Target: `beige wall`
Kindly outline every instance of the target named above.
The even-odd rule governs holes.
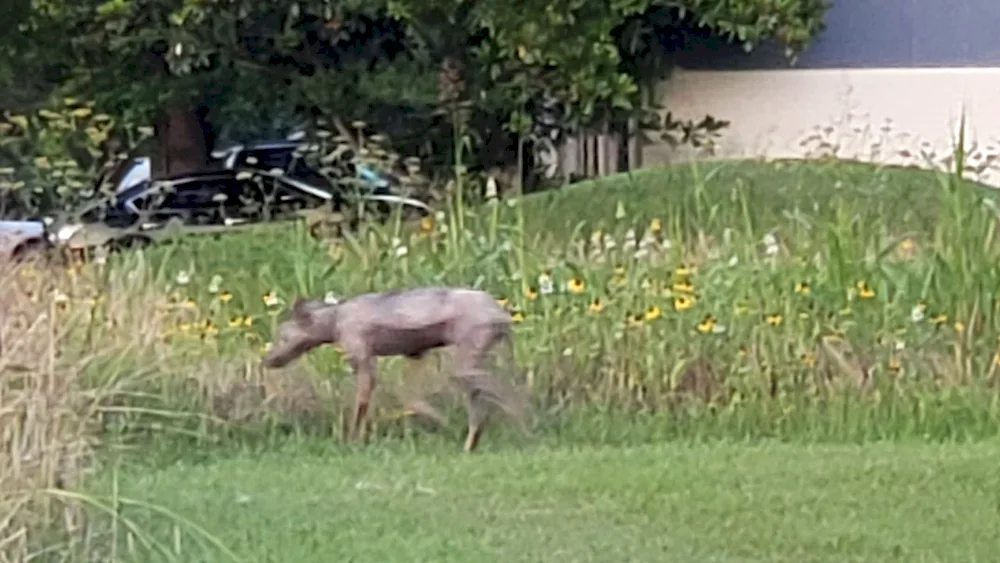
[[[921,151],[940,165],[950,152],[964,108],[966,119],[967,152],[971,163],[978,170],[968,175],[1000,187],[1000,68],[938,69],[851,69],[727,71],[678,71],[659,90],[661,102],[678,119],[699,119],[706,114],[732,122],[717,142],[714,157],[804,157],[831,154],[858,160],[925,166]],[[693,158],[692,150],[673,151],[653,137],[642,147],[643,166]]]

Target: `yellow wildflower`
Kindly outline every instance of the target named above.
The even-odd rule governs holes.
[[[646,316],[642,313],[635,314],[627,313],[626,322],[630,327],[637,327],[643,325]]]
[[[685,293],[690,294],[694,292],[694,287],[691,282],[686,280],[682,280],[677,282],[672,285],[672,291],[679,293]]]
[[[765,317],[765,322],[770,325],[775,327],[781,325],[783,321],[783,316],[780,314],[770,314]]]
[[[231,292],[224,290],[219,293],[217,297],[221,303],[227,303],[232,300],[233,296]]]
[[[943,313],[938,313],[931,318],[931,322],[936,325],[940,325],[946,323],[948,319],[947,315]]]
[[[580,279],[575,277],[568,281],[566,287],[569,292],[577,294],[582,293],[585,289],[585,283]]]
[[[749,311],[749,307],[746,302],[741,300],[736,302],[734,306],[734,313],[737,317],[745,314]]]
[[[524,293],[526,297],[530,300],[534,300],[538,297],[538,292],[536,288],[532,286],[526,288]]]
[[[674,272],[676,276],[680,278],[684,278],[693,275],[697,270],[696,268],[687,264],[681,264]]]
[[[901,369],[901,362],[897,357],[893,356],[889,358],[887,366],[888,370],[892,373],[898,373]]]
[[[203,338],[210,338],[218,334],[218,329],[215,324],[210,321],[205,321],[202,331],[201,336]]]
[[[964,333],[965,329],[965,324],[960,321],[958,321],[954,323],[954,328],[956,332],[960,335]]]
[[[656,320],[662,316],[662,313],[659,307],[653,305],[648,308],[645,313],[645,320],[650,321]]]
[[[916,250],[916,245],[915,241],[911,238],[907,237],[900,242],[898,247],[899,253],[903,258],[909,258],[913,256]]]
[[[506,297],[500,297],[496,299],[497,304],[501,306],[501,307],[505,307],[508,305],[509,301]]]
[[[802,295],[806,295],[810,294],[811,290],[810,285],[806,282],[798,282],[795,286],[795,292]]]
[[[421,219],[420,229],[422,233],[431,233],[434,229],[434,219],[430,216],[427,216]]]
[[[857,293],[858,297],[865,299],[869,299],[875,297],[875,293],[873,289],[864,281],[859,281],[856,283]]]
[[[653,233],[659,233],[662,229],[662,224],[660,218],[653,218],[650,223],[649,227],[649,231]]]
[[[694,296],[689,296],[682,295],[676,296],[673,300],[673,306],[675,310],[679,311],[683,311],[691,308],[694,304],[695,300]]]
[[[800,357],[800,359],[805,366],[809,367],[813,367],[817,364],[817,359],[815,353],[811,350],[803,353]]]
[[[515,323],[519,323],[523,321],[525,317],[523,313],[520,311],[515,310],[511,315],[512,321]]]
[[[588,310],[592,313],[599,313],[604,309],[604,305],[600,298],[595,298],[590,304]]]
[[[698,332],[705,333],[712,333],[718,323],[712,315],[706,315],[699,323],[696,328]]]

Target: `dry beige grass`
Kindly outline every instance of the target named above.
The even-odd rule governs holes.
[[[69,275],[40,270],[34,265],[4,265],[0,279],[0,561],[24,561],[30,559],[32,548],[39,544],[35,533],[57,529],[72,534],[83,529],[80,507],[61,501],[49,491],[75,488],[93,465],[94,394],[80,386],[80,374],[67,354],[68,328],[59,318],[65,313],[65,292],[73,285]]]
[[[143,358],[152,365],[162,364],[168,369],[179,366],[163,336],[175,321],[176,312],[158,305],[164,300],[142,264],[115,272],[93,265],[64,268],[38,262],[0,265],[0,496],[0,562],[33,560],[42,546],[96,532],[84,520],[84,508],[61,491],[76,491],[96,465],[100,426],[110,414],[128,411],[128,395],[143,390],[144,378],[148,378],[130,358]],[[196,373],[218,373],[196,367]]]

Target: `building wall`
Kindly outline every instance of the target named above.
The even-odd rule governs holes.
[[[680,70],[657,90],[662,103],[679,118],[699,119],[706,114],[732,122],[716,146],[715,157],[794,157],[836,154],[842,157],[900,164],[923,164],[927,155],[940,160],[950,152],[963,111],[974,165],[980,167],[982,180],[1000,186],[1000,166],[991,166],[1000,153],[1000,36],[994,29],[1000,18],[1000,0],[834,0],[826,20],[828,29],[806,50],[792,68],[775,46],[767,45],[747,56],[739,47],[726,46],[717,41],[694,45],[679,58]],[[689,150],[674,152],[656,139],[647,139],[641,151],[644,165],[706,156]]]

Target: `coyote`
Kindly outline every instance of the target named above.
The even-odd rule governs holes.
[[[357,384],[350,437],[355,438],[367,413],[372,393],[376,385],[376,361],[378,357],[402,356],[416,361],[433,349],[452,346],[455,352],[456,370],[449,380],[465,394],[469,431],[463,448],[469,453],[476,448],[487,419],[486,405],[491,402],[520,422],[517,409],[511,396],[502,392],[483,366],[487,355],[497,344],[504,344],[513,365],[512,318],[487,292],[464,288],[432,286],[357,295],[340,303],[331,304],[323,300],[297,298],[288,319],[280,323],[270,349],[263,357],[262,364],[268,368],[282,368],[310,350],[324,344],[339,344],[351,367]]]

